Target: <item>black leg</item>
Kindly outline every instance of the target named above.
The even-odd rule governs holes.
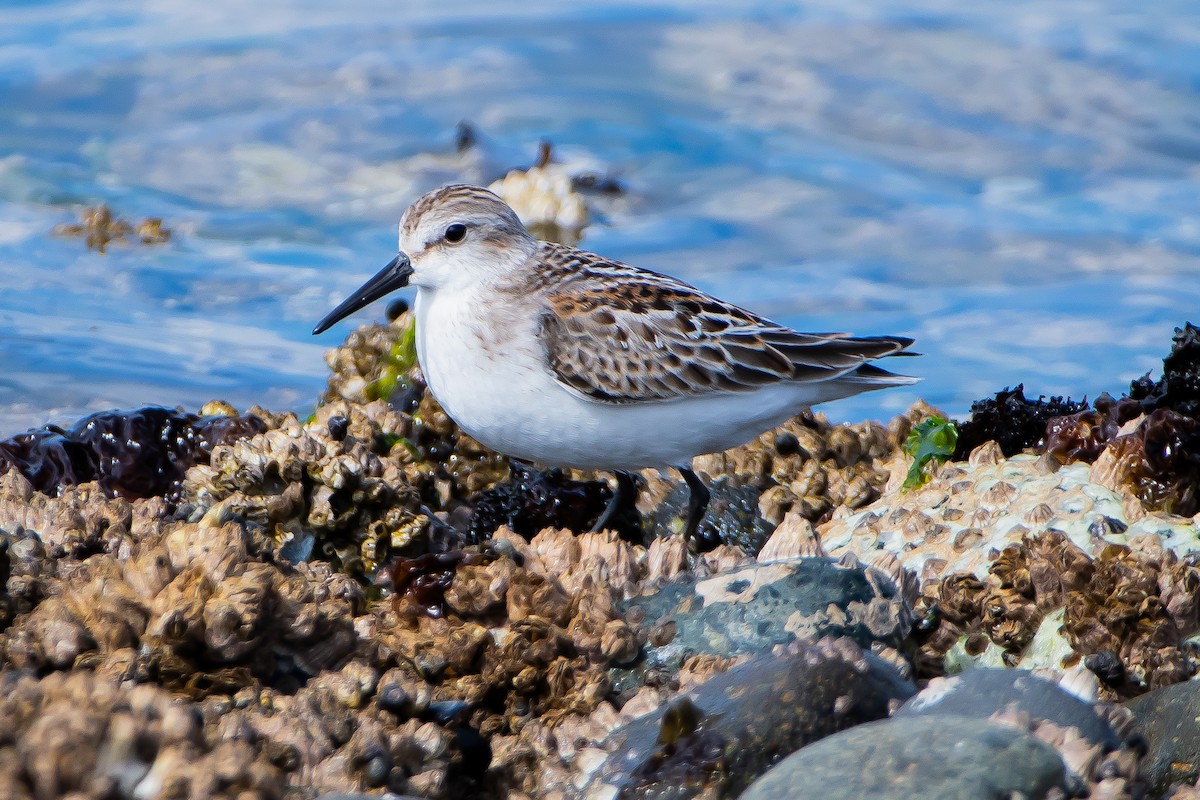
[[[683,533],[686,542],[690,544],[694,539],[699,525],[705,514],[710,498],[709,490],[696,474],[689,468],[677,467],[689,488],[690,493],[685,524]]]
[[[631,473],[619,470],[614,472],[616,480],[616,490],[604,510],[591,529],[592,532],[602,531],[612,520],[616,514],[636,493],[635,479]]]

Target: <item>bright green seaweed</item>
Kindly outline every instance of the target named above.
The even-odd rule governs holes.
[[[957,442],[958,432],[954,422],[940,417],[931,417],[917,424],[910,432],[902,448],[905,453],[914,459],[909,469],[902,489],[910,490],[919,488],[929,481],[930,476],[927,468],[932,461],[945,462],[954,451]]]

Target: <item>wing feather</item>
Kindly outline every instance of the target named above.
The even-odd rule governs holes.
[[[558,245],[548,245],[542,257],[558,271],[554,284],[537,287],[545,299],[538,332],[548,364],[561,384],[593,400],[610,403],[633,403],[680,398],[718,392],[745,392],[785,381],[820,382],[863,370],[863,376],[883,382],[890,373],[866,364],[874,359],[899,353],[913,342],[903,337],[856,338],[844,333],[800,333],[714,298],[680,281]]]

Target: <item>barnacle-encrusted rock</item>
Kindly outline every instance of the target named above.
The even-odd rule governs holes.
[[[93,555],[45,583],[46,598],[18,617],[0,637],[4,660],[15,667],[45,670],[87,665],[117,675],[133,675],[141,670],[181,692],[199,697],[232,685],[251,685],[256,680],[275,681],[291,670],[304,677],[343,660],[355,646],[351,617],[363,596],[353,581],[320,564],[285,569],[255,560],[270,544],[242,525],[230,522],[221,526],[180,523],[163,533],[150,536],[131,546],[120,560],[106,554]]]
[[[1034,536],[1001,552],[984,581],[967,576],[955,576],[924,586],[928,598],[940,608],[941,627],[921,648],[929,659],[948,653],[951,665],[974,660],[986,663],[1024,663],[1036,666],[1036,643],[1040,637],[1052,636],[1061,641],[1049,666],[1067,665],[1085,657],[1107,654],[1118,668],[1101,670],[1107,690],[1125,696],[1187,678],[1200,667],[1181,642],[1199,628],[1195,593],[1200,584],[1200,568],[1161,549],[1138,551],[1115,545],[1105,546],[1093,559],[1058,532]],[[1001,658],[990,662],[983,655],[993,647]]]
[[[792,511],[813,522],[825,519],[837,508],[860,508],[876,499],[890,476],[886,465],[915,422],[933,411],[920,403],[886,427],[872,422],[855,425],[832,425],[821,415],[803,414],[745,444],[725,452],[697,457],[692,466],[708,480],[714,496],[696,538],[702,551],[724,543],[755,554],[786,515]],[[682,529],[686,511],[686,489],[648,470],[641,474],[647,487],[638,499],[649,532],[674,533]]]
[[[16,534],[27,532],[36,538],[49,559],[78,558],[99,551],[112,552],[131,532],[139,534],[159,528],[165,511],[164,503],[157,499],[134,505],[121,498],[109,498],[95,483],[66,487],[54,498],[37,491],[27,479],[16,470],[0,475],[0,527]]]
[[[215,796],[312,798],[321,793],[533,798],[624,792],[626,797],[729,796],[786,751],[840,727],[880,716],[909,692],[910,657],[925,677],[981,663],[1083,665],[1099,679],[1084,692],[1123,697],[1184,679],[1199,666],[1185,638],[1200,629],[1200,573],[1196,521],[1170,515],[1194,502],[1195,422],[1187,410],[1190,360],[1141,397],[1057,420],[1045,454],[1007,457],[995,442],[974,449],[967,463],[940,464],[922,489],[904,493],[898,444],[931,409],[920,405],[891,423],[839,427],[807,414],[729,453],[696,459],[715,491],[698,557],[671,531],[679,524],[679,482],[644,473],[639,509],[648,537],[585,532],[608,498],[606,486],[579,472],[524,483],[522,494],[491,491],[510,474],[508,461],[461,434],[425,388],[411,348],[411,317],[398,310],[396,324],[363,328],[331,354],[331,389],[312,420],[255,410],[266,430],[207,450],[172,498],[111,499],[95,481],[43,495],[16,469],[0,477],[0,788],[11,775],[20,797]],[[1015,791],[1068,768],[1070,789],[1116,799],[1137,790],[1136,747],[1128,746],[1126,721],[1089,695],[1118,742],[1014,701],[988,711],[989,721],[947,717],[981,758],[1027,753],[1032,771],[1012,777],[1009,763],[983,769]],[[904,751],[898,720],[880,735],[881,753]],[[177,707],[189,718],[176,739],[159,731]],[[477,531],[480,543],[463,534],[472,510],[495,518]],[[1058,771],[1044,767],[1039,741],[1057,750]],[[377,571],[390,577],[392,590],[360,582]],[[62,695],[88,711],[70,719]],[[72,758],[86,740],[99,754]]]
[[[289,780],[308,798],[320,793],[386,789],[395,792],[409,792],[431,797],[455,796],[455,786],[449,782],[456,757],[453,731],[415,714],[403,713],[385,703],[378,672],[359,662],[352,662],[336,672],[324,672],[291,696],[267,689],[229,707],[226,702],[210,699],[203,708],[209,738],[248,741],[287,772]]]
[[[510,205],[529,230],[541,238],[569,243],[578,242],[589,219],[588,207],[585,198],[577,192],[571,171],[564,165],[551,161],[552,151],[548,142],[542,142],[537,162],[527,170],[514,169],[488,187]]]
[[[53,673],[41,679],[27,673],[0,673],[0,784],[8,797],[35,798],[179,797],[194,800],[225,798],[242,800],[280,798],[284,795],[280,769],[258,756],[251,742],[232,740],[213,742],[205,736],[200,717],[188,703],[153,685],[120,684],[83,670],[70,673]]]
[[[920,572],[923,578],[969,572],[981,578],[989,569],[991,551],[1018,544],[1031,536],[1056,529],[1087,553],[1095,555],[1108,544],[1135,545],[1152,542],[1182,555],[1195,549],[1200,542],[1193,521],[1165,514],[1147,513],[1136,499],[1093,481],[1087,464],[1058,465],[1053,458],[1024,454],[1005,459],[994,442],[978,447],[967,464],[951,463],[943,465],[926,485],[912,492],[901,489],[905,463],[900,458],[891,463],[893,472],[884,495],[877,502],[852,513],[842,512],[817,529],[823,546],[834,557],[844,552],[867,553],[883,549],[897,554],[904,566]],[[1097,528],[1094,524],[1098,517],[1116,521],[1112,526]]]
[[[467,796],[479,789],[453,728],[383,707],[377,672],[360,662],[352,662],[336,672],[325,672],[292,695],[273,690],[241,691],[234,699],[213,697],[197,706],[153,685],[137,685],[90,672],[54,673],[40,680],[30,673],[7,672],[0,676],[0,787],[17,797],[52,798],[67,796],[87,798],[172,796],[186,798],[311,798],[322,792],[386,790],[436,797]]]
[[[373,664],[396,665],[381,681],[380,704],[403,717],[432,714],[438,704],[461,703],[459,715],[488,740],[519,735],[530,725],[556,727],[589,717],[612,692],[607,667],[627,663],[639,654],[639,641],[616,605],[626,587],[630,592],[646,571],[646,550],[623,542],[611,533],[576,536],[569,531],[547,530],[529,542],[504,528],[485,548],[437,556],[423,556],[396,574],[394,603],[373,605],[370,614],[355,623]],[[494,762],[491,771],[500,777],[519,767],[520,752],[513,752],[513,761]],[[438,593],[436,614],[431,615],[432,592]]]
[[[760,513],[769,523],[778,524],[789,511],[795,510],[808,520],[816,522],[838,507],[858,508],[876,499],[889,478],[884,465],[907,435],[913,422],[931,413],[927,406],[919,405],[895,419],[889,428],[872,421],[855,425],[831,425],[823,415],[803,414],[746,444],[721,453],[703,456],[694,461],[694,469],[712,476],[733,475],[742,483],[757,486],[763,493],[759,501]]]
[[[823,547],[829,553],[888,551],[921,576],[924,604],[941,622],[923,646],[923,671],[957,670],[972,664],[1061,666],[1109,652],[1120,666],[1106,687],[1122,696],[1186,677],[1197,668],[1178,644],[1200,626],[1184,588],[1197,579],[1186,555],[1197,549],[1197,529],[1193,520],[1146,511],[1139,499],[1096,482],[1086,464],[1061,465],[1054,457],[1024,454],[1005,459],[995,442],[978,447],[967,464],[942,464],[927,485],[915,491],[900,490],[903,461],[896,462],[884,497],[856,513],[841,513],[817,530]]]
[[[121,498],[108,498],[95,483],[64,488],[57,498],[37,492],[20,472],[11,471],[0,477],[0,540],[4,541],[7,578],[6,586],[0,587],[0,632],[19,617],[30,612],[48,595],[53,593],[52,584],[60,579],[73,580],[81,561],[98,552],[123,557],[141,538],[158,534],[170,523],[165,517],[166,505],[160,497],[131,503]]]
[[[214,449],[210,465],[198,465],[188,472],[183,485],[187,498],[201,510],[220,505],[221,514],[233,514],[262,526],[293,561],[309,557],[315,545],[318,556],[335,557],[347,572],[371,574],[394,551],[419,543],[429,521],[422,509],[415,484],[421,485],[423,469],[414,465],[412,455],[401,445],[388,440],[409,433],[410,421],[379,402],[361,408],[337,402],[321,408],[310,423],[303,424],[292,414],[284,418],[279,426],[252,438]],[[339,438],[330,435],[330,422],[340,417],[346,419],[346,432]]]

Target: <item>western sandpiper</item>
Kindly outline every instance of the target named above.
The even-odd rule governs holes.
[[[690,467],[693,457],[738,446],[814,404],[915,381],[868,363],[905,350],[914,340],[895,336],[856,338],[847,334],[801,333],[706,294],[679,280],[567,246],[535,239],[501,198],[478,186],[452,185],[430,192],[412,204],[399,222],[399,255],[317,324],[314,335],[382,296],[410,284],[417,287],[415,306],[417,354],[427,385],[448,415],[473,438],[507,456],[554,466],[614,471],[618,489],[594,529],[601,529],[635,487],[630,470],[673,467],[681,473],[690,491],[684,534],[690,541],[706,510],[710,493]]]

